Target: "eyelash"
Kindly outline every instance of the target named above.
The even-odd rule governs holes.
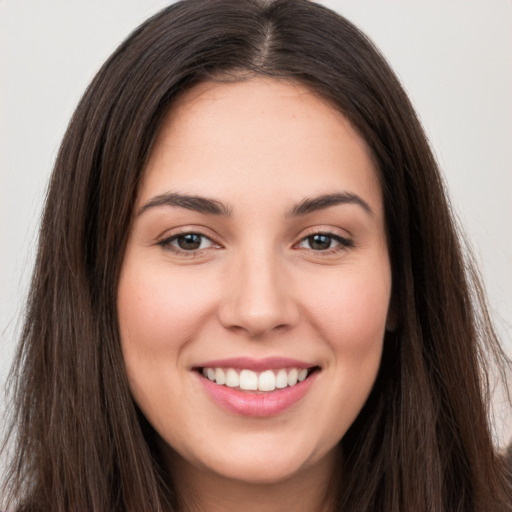
[[[201,255],[203,251],[209,248],[202,248],[192,249],[188,250],[173,246],[172,243],[177,241],[181,238],[194,235],[200,238],[200,245],[202,245],[203,241],[207,240],[211,242],[211,247],[218,248],[221,246],[215,243],[211,238],[204,234],[198,231],[194,231],[185,231],[177,233],[158,242],[157,245],[161,246],[164,250],[172,252],[181,256],[192,257]]]
[[[354,241],[348,238],[342,236],[337,233],[326,231],[319,231],[310,234],[300,240],[298,244],[294,244],[297,246],[307,241],[319,236],[324,236],[337,243],[334,247],[330,247],[326,249],[322,250],[306,249],[307,250],[312,250],[316,254],[323,256],[331,255],[354,247]]]
[[[206,235],[198,231],[185,231],[174,234],[156,243],[165,250],[173,252],[176,254],[191,257],[202,255],[203,251],[212,248],[218,248],[222,247]],[[318,231],[310,234],[302,238],[298,243],[294,244],[294,248],[301,250],[310,251],[310,250],[319,255],[326,256],[354,247],[354,242],[350,239],[339,235],[339,234],[327,231]],[[204,248],[199,248],[187,250],[171,245],[181,238],[196,235],[200,240],[200,246],[206,240],[211,241],[211,246]],[[333,240],[338,245],[321,250],[316,250],[312,248],[304,248],[299,246],[308,240],[311,244],[313,237],[323,236],[330,239],[330,244]]]

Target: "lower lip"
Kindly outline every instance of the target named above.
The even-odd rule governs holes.
[[[201,383],[209,396],[215,403],[233,413],[244,416],[259,417],[265,417],[274,416],[284,412],[302,399],[308,391],[316,378],[318,372],[314,372],[303,381],[293,386],[280,389],[270,392],[256,392],[244,391],[217,384],[197,373]]]

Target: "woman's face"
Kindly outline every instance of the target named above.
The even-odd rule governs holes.
[[[154,146],[141,185],[120,278],[118,312],[123,351],[134,400],[161,437],[179,470],[207,473],[248,482],[278,482],[310,469],[332,468],[335,447],[359,413],[375,381],[380,362],[391,289],[391,279],[381,193],[377,173],[365,143],[338,111],[300,85],[265,78],[230,84],[204,83],[188,91],[169,112]]]

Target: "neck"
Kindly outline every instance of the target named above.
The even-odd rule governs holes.
[[[177,492],[178,512],[240,512],[272,512],[291,509],[295,512],[331,512],[334,508],[335,487],[334,482],[338,462],[335,454],[279,482],[263,483],[248,482],[227,478],[207,470],[194,467],[174,452],[169,462],[174,488]]]

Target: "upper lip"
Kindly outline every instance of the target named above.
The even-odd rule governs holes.
[[[288,368],[310,368],[316,366],[314,363],[310,363],[292,358],[284,357],[270,357],[258,359],[247,357],[237,357],[233,358],[211,360],[195,365],[194,368],[234,368],[247,369],[260,372],[266,370]]]

